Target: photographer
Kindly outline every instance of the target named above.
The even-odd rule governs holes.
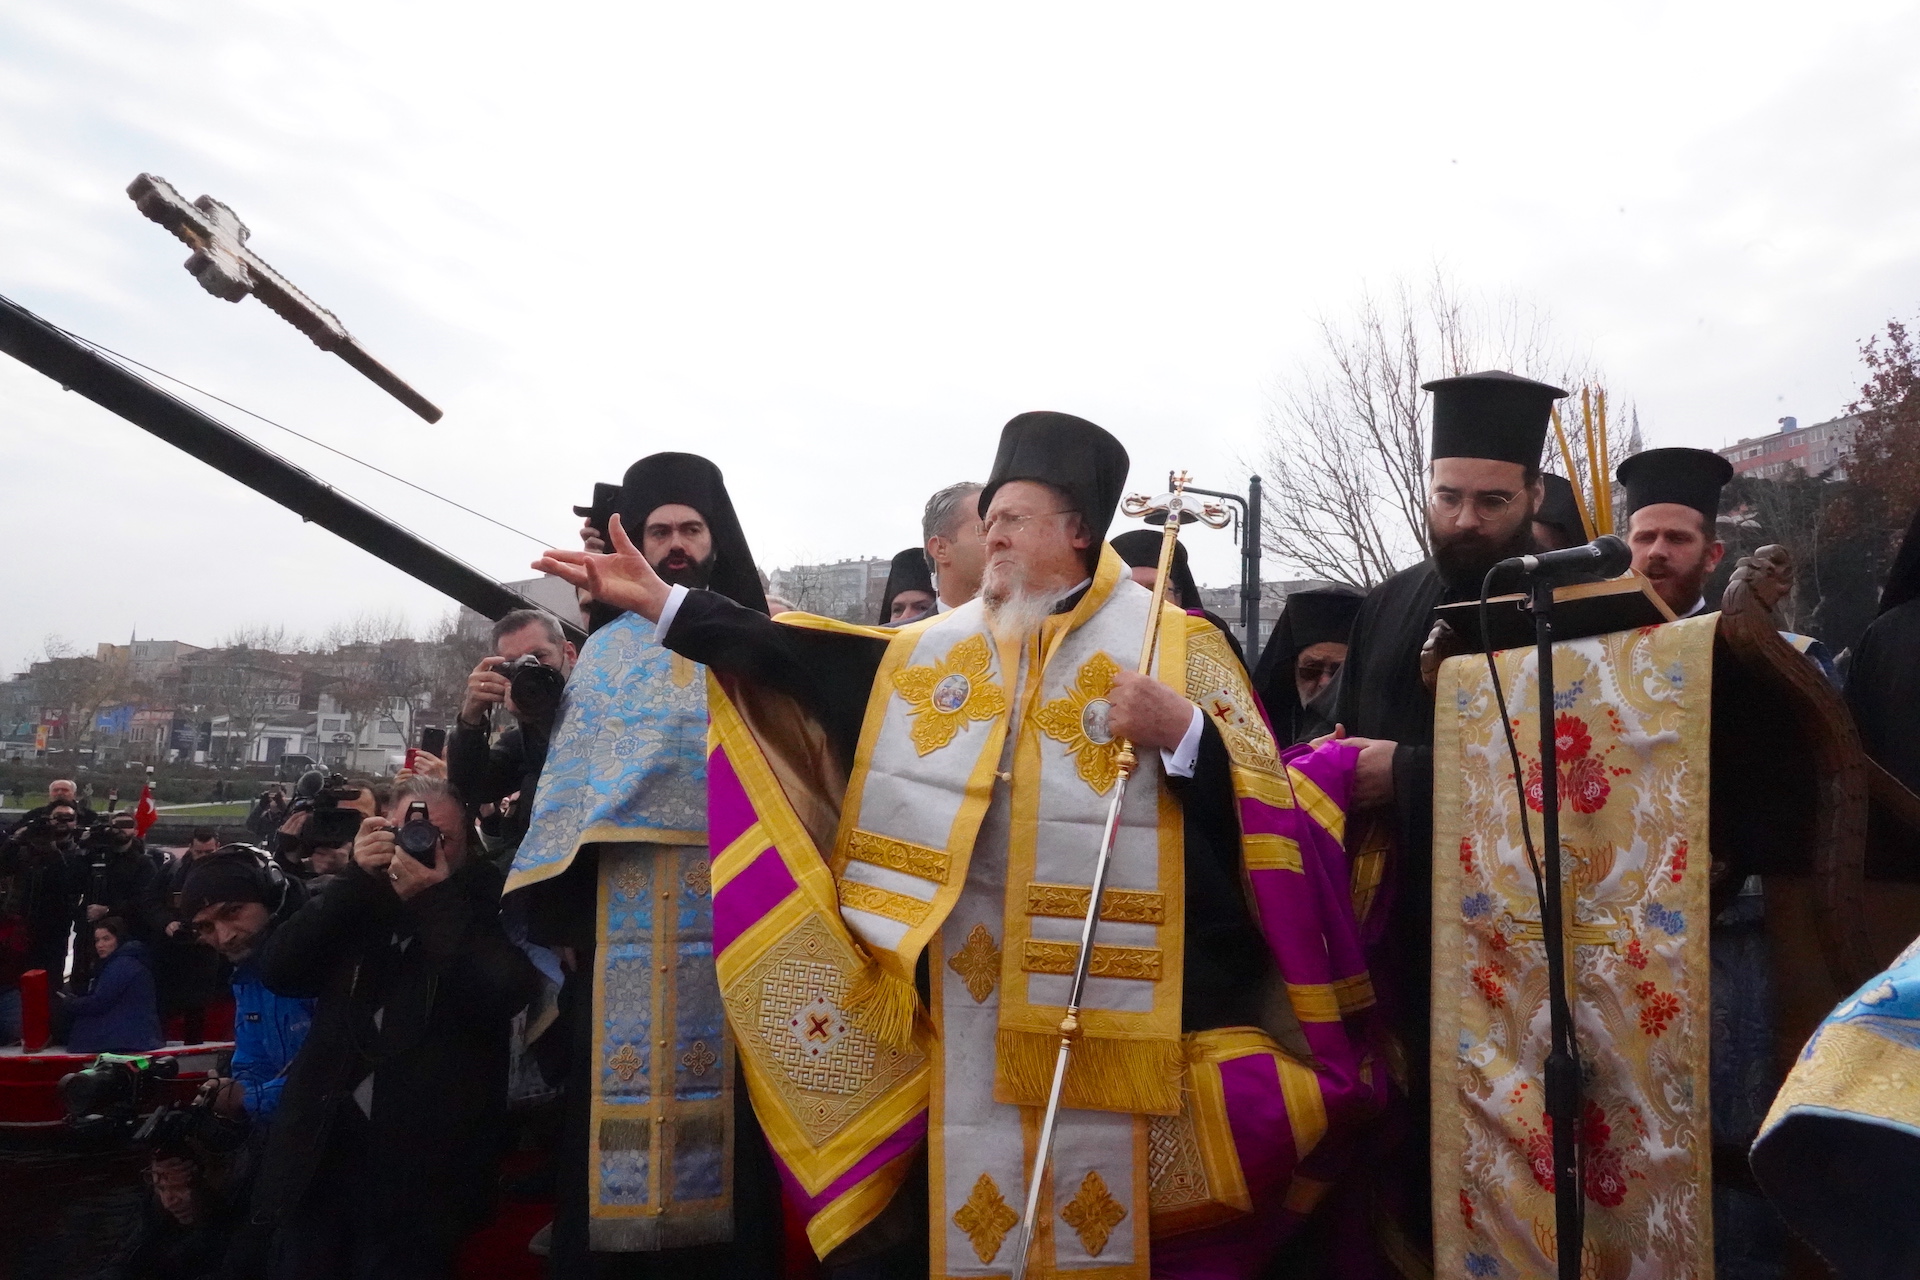
[[[264,790],[254,802],[244,822],[244,826],[262,843],[269,841],[272,835],[286,819],[290,806],[285,789],[277,784]]]
[[[297,787],[298,795],[287,816],[273,836],[275,860],[292,875],[306,881],[310,890],[316,892],[345,869],[362,819],[379,814],[389,793],[386,784],[365,778],[348,779],[338,774],[323,774],[316,770],[304,776]]]
[[[125,921],[135,938],[145,942],[162,933],[168,918],[165,903],[165,886],[161,875],[146,853],[144,842],[138,837],[135,816],[130,812],[113,815],[104,827],[96,826],[88,835],[84,848],[90,855],[91,877],[86,896],[86,915],[90,922],[112,915]]]
[[[14,909],[24,920],[29,937],[24,969],[44,969],[56,985],[66,976],[69,946],[80,901],[87,884],[87,869],[77,840],[78,816],[76,805],[60,801],[39,816],[18,826],[0,848],[0,874],[12,879]]]
[[[501,841],[509,854],[526,832],[533,799],[562,690],[577,658],[575,647],[566,640],[553,616],[530,608],[507,613],[491,628],[495,654],[482,660],[469,676],[467,693],[448,741],[447,778],[471,807],[477,808],[517,793],[518,800],[501,820]],[[515,714],[518,725],[491,741],[491,710],[502,703]],[[526,670],[535,665],[549,669],[545,672]]]
[[[255,1219],[279,1226],[275,1280],[303,1280],[307,1277],[449,1276],[459,1243],[485,1217],[504,1136],[508,1039],[511,1020],[540,990],[539,973],[503,933],[497,912],[503,879],[488,863],[469,856],[471,826],[461,799],[442,781],[415,776],[397,787],[387,817],[364,820],[347,869],[275,931],[260,954],[267,986],[283,996],[318,998],[312,1028],[284,1086],[255,1200]]]
[[[92,826],[97,820],[96,814],[79,799],[77,786],[72,780],[57,780],[49,784],[47,803],[27,811],[9,827],[9,836],[37,820],[47,818],[56,806],[65,805],[75,810],[78,828],[82,830]]]
[[[129,938],[148,944],[163,934],[166,921],[165,891],[160,874],[146,855],[143,842],[139,840],[133,815],[125,812],[91,828],[80,840],[86,876],[80,917],[76,922],[77,935],[85,936],[90,926],[109,916],[122,920]],[[94,972],[91,953],[76,945],[72,975],[78,980]],[[144,957],[151,965],[153,956]]]
[[[214,1109],[230,1117],[243,1112],[257,1123],[271,1116],[277,1107],[287,1073],[313,1022],[313,1000],[274,994],[261,980],[256,959],[274,929],[308,901],[305,888],[273,867],[263,851],[244,845],[230,845],[196,862],[183,884],[179,910],[202,949],[210,949],[233,966],[231,984],[235,1004],[234,1047],[229,1078],[217,1082]]]

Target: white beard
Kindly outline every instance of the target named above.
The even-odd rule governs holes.
[[[1035,635],[1063,597],[1057,592],[1032,590],[1028,585],[1024,566],[1009,564],[1004,568],[989,566],[983,578],[982,599],[988,625],[996,639],[1002,643],[1023,644]]]

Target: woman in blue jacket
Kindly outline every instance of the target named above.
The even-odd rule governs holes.
[[[106,917],[93,924],[94,949],[101,962],[91,990],[85,995],[68,997],[63,1009],[70,1022],[66,1043],[69,1053],[139,1053],[162,1047],[166,1044],[159,1019],[155,985],[144,943],[128,940],[126,924],[117,917]]]

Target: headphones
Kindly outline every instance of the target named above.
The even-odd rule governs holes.
[[[277,925],[301,904],[300,897],[293,892],[292,881],[267,851],[255,845],[237,842],[223,845],[204,857],[207,862],[215,860],[244,861],[264,877],[269,896],[274,900],[270,906],[270,922]]]

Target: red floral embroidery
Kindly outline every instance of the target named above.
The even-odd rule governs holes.
[[[1466,1190],[1460,1190],[1459,1195],[1459,1203],[1462,1216],[1467,1229],[1472,1230],[1474,1226],[1474,1209],[1470,1198]]]
[[[1474,874],[1474,851],[1471,836],[1463,836],[1460,843],[1459,856],[1463,872],[1469,875]]]
[[[1679,1000],[1670,993],[1656,991],[1647,998],[1639,1016],[1639,1023],[1643,1033],[1655,1037],[1660,1036],[1680,1010]]]
[[[1543,770],[1539,761],[1529,761],[1524,789],[1527,806],[1534,812],[1542,812],[1544,803],[1543,792]]]
[[[1501,931],[1495,930],[1488,939],[1488,947],[1497,952],[1504,952],[1508,950],[1510,945],[1508,938]]]
[[[1499,979],[1500,971],[1498,967],[1492,964],[1482,964],[1472,969],[1470,977],[1474,985],[1488,1002],[1496,1006],[1504,1006],[1504,988]]]
[[[1570,714],[1561,714],[1555,718],[1555,749],[1559,760],[1572,760],[1584,758],[1592,748],[1592,738],[1585,722],[1578,717]]]
[[[1611,1130],[1604,1109],[1592,1099],[1586,1099],[1583,1109],[1581,1132],[1581,1142],[1590,1147],[1605,1145],[1610,1139]]]
[[[1648,956],[1641,942],[1638,938],[1630,940],[1625,950],[1625,962],[1630,966],[1638,970],[1644,970],[1648,963]]]
[[[1604,806],[1610,793],[1610,784],[1607,780],[1605,771],[1598,761],[1590,758],[1573,760],[1562,772],[1561,791],[1576,812],[1587,814],[1595,813]]]
[[[1682,879],[1687,867],[1689,846],[1687,840],[1680,840],[1677,845],[1672,856],[1670,878],[1673,883],[1679,883]]]
[[[1607,802],[1612,788],[1608,778],[1624,776],[1630,769],[1606,766],[1605,758],[1613,752],[1612,746],[1599,756],[1592,755],[1593,738],[1585,720],[1573,714],[1560,714],[1555,721],[1555,737],[1561,804],[1584,814],[1597,813]],[[1524,785],[1527,807],[1540,813],[1543,803],[1543,770],[1538,760],[1529,761]]]
[[[1583,1167],[1583,1187],[1586,1197],[1604,1207],[1618,1207],[1624,1200],[1627,1189],[1627,1177],[1620,1152],[1607,1145],[1586,1150]]]
[[[1535,1132],[1528,1141],[1526,1154],[1531,1172],[1538,1185],[1551,1195],[1555,1189],[1555,1182],[1550,1132]],[[1547,1121],[1549,1131],[1551,1127],[1551,1117]]]

